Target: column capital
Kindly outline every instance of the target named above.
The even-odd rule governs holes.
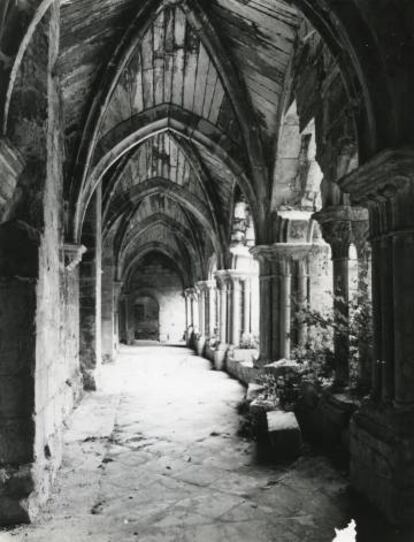
[[[332,206],[321,210],[313,215],[313,219],[317,220],[321,227],[323,238],[331,247],[333,259],[344,258],[348,258],[349,247],[352,242],[352,211],[350,206]]]
[[[193,298],[196,296],[197,296],[196,290],[193,286],[192,288],[188,288],[184,290],[184,294],[186,297]]]
[[[271,245],[262,245],[254,247],[251,250],[252,255],[261,262],[263,261],[272,262],[284,260],[300,260],[306,257],[312,249],[312,243],[276,243]]]
[[[83,254],[87,251],[86,247],[84,245],[65,243],[63,246],[64,259],[65,267],[68,271],[74,270],[80,263],[82,259]]]
[[[206,281],[206,287],[209,291],[210,290],[217,288],[217,284],[215,280],[211,279],[211,280]]]
[[[217,270],[214,274],[214,276],[218,283],[221,288],[227,285],[229,281],[228,271],[226,270]]]
[[[204,291],[208,289],[208,282],[210,281],[202,280],[204,281],[200,281],[196,282],[195,286],[200,292]]]
[[[393,150],[387,150],[378,154],[365,164],[338,180],[338,184],[343,191],[351,194],[353,202],[362,205],[370,205],[393,199],[414,184],[414,149],[408,148]]]

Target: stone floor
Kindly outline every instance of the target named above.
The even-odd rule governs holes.
[[[28,541],[33,542],[220,542],[331,542],[335,537],[335,528],[343,529],[354,515],[346,480],[331,467],[327,460],[309,453],[290,466],[272,466],[258,464],[253,444],[237,436],[239,421],[236,406],[245,393],[242,387],[223,373],[210,370],[210,364],[184,348],[142,346],[123,348],[118,364],[104,366],[100,391],[88,395],[75,412],[67,429],[64,460],[52,499],[37,521],[32,525],[0,532],[0,542]],[[369,515],[358,520],[358,541],[382,541],[403,540]]]

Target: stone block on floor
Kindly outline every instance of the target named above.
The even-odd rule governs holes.
[[[266,418],[267,412],[274,410],[276,405],[275,405],[274,401],[269,400],[260,398],[257,398],[251,402],[249,407],[249,411],[252,421],[254,432],[258,440],[266,439],[267,435],[267,420]]]
[[[267,429],[269,439],[275,458],[280,459],[293,459],[299,456],[302,448],[302,440],[301,431],[298,422],[294,413],[276,410],[266,412]]]

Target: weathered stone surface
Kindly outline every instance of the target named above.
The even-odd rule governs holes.
[[[100,540],[104,537],[125,540],[143,537],[155,541],[185,538],[189,540],[239,542],[275,542],[300,542],[309,538],[321,541],[334,539],[334,528],[342,528],[349,523],[348,507],[351,503],[345,491],[347,481],[322,457],[304,457],[288,469],[258,465],[254,453],[254,443],[245,441],[236,435],[239,420],[235,408],[243,396],[242,386],[222,373],[211,371],[207,361],[195,356],[187,349],[165,348],[161,357],[159,348],[141,347],[123,347],[117,363],[103,366],[104,379],[101,390],[87,398],[75,412],[65,436],[64,461],[54,494],[41,517],[30,526],[9,531],[11,540],[49,541],[54,537],[60,540]],[[368,528],[372,534],[387,532],[382,524],[369,524],[363,516],[358,519],[358,530]],[[153,384],[164,394],[153,394]]]
[[[268,441],[267,424],[267,413],[274,410],[278,406],[271,400],[258,397],[251,402],[249,406],[249,413],[252,419],[253,428],[256,438],[260,441]]]
[[[394,523],[400,525],[413,525],[414,519],[412,512],[414,505],[414,444],[413,417],[411,412],[398,412],[389,407],[378,408],[376,404],[370,403],[363,406],[354,416],[351,422],[350,433],[351,465],[351,480],[355,488],[359,490]]]
[[[285,412],[280,410],[266,411],[266,416],[268,436],[271,444],[275,459],[294,459],[300,454],[302,445],[301,431],[294,412]]]
[[[235,361],[232,357],[228,356],[226,358],[226,369],[228,373],[246,385],[256,380],[260,372],[257,368],[255,368],[252,360],[246,361]]]

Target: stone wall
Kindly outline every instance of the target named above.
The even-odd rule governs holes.
[[[23,165],[12,196],[8,195],[7,222],[0,226],[0,377],[0,524],[31,520],[39,505],[48,498],[51,484],[61,461],[62,432],[63,422],[72,409],[80,390],[78,347],[79,328],[78,309],[78,276],[76,272],[70,274],[64,269],[62,220],[63,158],[59,79],[51,73],[58,53],[59,8],[55,4],[37,27],[31,46],[25,56],[16,83],[10,111],[9,136]],[[7,153],[1,156],[8,160]]]
[[[149,295],[157,300],[160,308],[160,342],[175,343],[182,340],[185,329],[185,303],[183,295],[183,287],[182,282],[177,272],[168,262],[165,258],[159,258],[155,257],[148,261],[138,268],[133,278],[130,289],[130,312],[129,325],[132,325],[133,319],[133,310],[134,300],[144,295]]]
[[[63,180],[63,149],[61,137],[61,112],[59,79],[51,73],[58,54],[58,27],[59,13],[56,7],[51,10],[50,28],[49,67],[47,80],[48,100],[46,175],[43,194],[44,224],[39,252],[39,273],[37,293],[35,393],[35,418],[36,430],[34,451],[35,455],[35,488],[36,504],[44,502],[48,497],[53,478],[61,462],[63,422],[72,409],[79,395],[80,387],[78,348],[79,325],[78,314],[78,273],[65,270],[62,250],[63,232],[61,227]]]

